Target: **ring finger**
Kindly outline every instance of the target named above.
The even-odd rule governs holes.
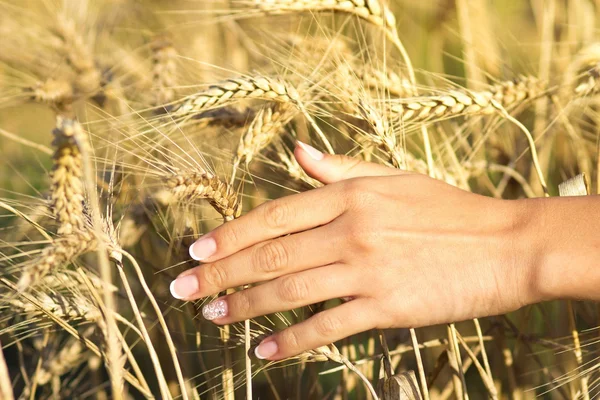
[[[291,310],[300,307],[332,299],[356,295],[358,290],[357,284],[360,280],[356,270],[346,264],[333,264],[282,277],[267,283],[222,297],[204,306],[203,313],[205,318],[219,324],[226,324],[278,312]]]
[[[335,234],[337,228],[335,222],[319,228],[263,242],[241,251],[223,259],[210,263],[204,264],[184,272],[171,284],[171,291],[174,297],[181,299],[192,300],[218,293],[229,288],[265,281],[318,266],[327,265],[339,261],[341,254],[340,245],[335,241],[342,236]]]

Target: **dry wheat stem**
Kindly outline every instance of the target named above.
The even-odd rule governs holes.
[[[460,343],[463,347],[477,369],[483,381],[485,386],[489,393],[492,400],[498,400],[498,394],[493,381],[487,373],[484,367],[482,366],[477,357],[473,352],[468,345],[463,339],[461,335],[457,331],[457,338]]]
[[[476,329],[476,333],[479,339],[479,346],[481,349],[482,358],[484,363],[485,371],[489,380],[493,383],[494,381],[491,369],[488,358],[487,352],[485,348],[485,345],[481,328],[480,323],[478,317],[473,320]],[[464,337],[460,336],[461,342],[464,342]]]
[[[3,399],[8,400],[13,400],[14,398],[12,386],[10,379],[9,372],[4,355],[2,348],[2,344],[0,342],[0,393]]]
[[[420,384],[421,382],[421,389],[424,400],[429,400],[429,391],[427,386],[427,382],[424,368],[420,352],[419,344],[418,339],[416,335],[416,331],[412,328],[410,330],[411,339],[414,351],[418,369]]]
[[[121,249],[117,249],[117,251],[127,258],[131,263],[138,277],[138,279],[147,297],[155,311],[160,325],[163,331],[172,360],[180,388],[183,400],[188,400],[188,395],[185,389],[185,382],[178,359],[176,349],[167,325],[161,310],[145,280],[143,273],[139,265],[133,256],[127,252]]]
[[[161,396],[165,399],[171,399],[171,397],[166,380],[165,379],[159,359],[143,320],[136,301],[123,268],[123,264],[117,261],[117,269],[125,290],[128,299],[145,343],[148,349],[149,355],[154,368],[159,385],[159,389],[161,392]]]
[[[102,281],[108,284],[112,284],[112,272],[109,260],[108,250],[111,246],[112,234],[105,232],[107,224],[102,220],[96,184],[96,172],[92,164],[92,158],[90,154],[90,150],[83,140],[83,130],[79,122],[72,120],[64,125],[73,129],[75,140],[79,141],[79,150],[81,154],[83,169],[83,181],[87,190],[91,228],[96,240],[96,248],[98,264]],[[108,287],[104,287],[103,294],[103,302],[108,312],[104,313],[105,332],[107,348],[105,362],[109,374],[112,393],[116,399],[121,399],[123,395],[122,391],[124,384],[122,370],[119,366],[122,359],[122,349],[116,333],[118,329],[114,316],[116,309],[114,294]]]
[[[24,298],[27,301],[31,303],[35,306],[49,318],[56,323],[72,336],[76,338],[80,337],[78,331],[55,314],[45,309],[43,305],[37,301],[34,297],[25,292],[19,292],[16,286],[11,282],[4,278],[0,278],[0,282],[14,291]],[[145,396],[149,398],[153,398],[152,394],[144,389],[136,378],[127,371],[124,371],[124,378],[134,387],[140,391]],[[97,357],[102,357],[102,354],[97,345],[88,339],[83,337],[82,340],[90,351],[92,351]]]
[[[232,186],[224,182],[217,177],[207,173],[200,173],[192,172],[192,173],[172,175],[168,180],[167,184],[178,201],[189,202],[199,199],[206,199],[216,211],[220,213],[227,222],[241,215],[242,205],[238,197],[237,193]]]
[[[342,355],[334,344],[331,344],[326,346],[322,346],[312,350],[306,351],[295,357],[304,362],[321,362],[332,361],[343,365],[358,375],[365,385],[375,400],[379,400],[376,392],[372,385],[366,377],[348,359]]]

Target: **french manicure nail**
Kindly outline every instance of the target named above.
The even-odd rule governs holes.
[[[199,291],[199,283],[197,277],[192,274],[176,278],[170,285],[170,291],[173,297],[177,299],[182,299],[187,298],[192,296]]]
[[[228,308],[227,303],[224,299],[218,299],[204,306],[202,310],[203,317],[207,320],[212,321],[212,320],[226,316],[228,312]]]
[[[311,146],[307,144],[297,140],[297,144],[312,158],[317,161],[319,161],[323,159],[324,155],[323,153]]]
[[[201,261],[211,256],[216,252],[217,248],[216,242],[213,238],[209,237],[203,237],[191,245],[189,249],[189,253],[192,259],[197,261]]]
[[[277,353],[278,349],[278,344],[274,341],[270,341],[266,342],[264,341],[255,348],[255,354],[257,358],[263,360],[269,358],[273,356]]]

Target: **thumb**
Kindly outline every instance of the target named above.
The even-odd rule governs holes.
[[[342,155],[331,155],[322,153],[310,145],[297,141],[297,145],[294,153],[297,160],[306,173],[313,178],[325,184],[329,184],[343,180],[360,177],[377,176],[387,176],[404,174],[406,172],[376,164],[367,162],[354,158]]]

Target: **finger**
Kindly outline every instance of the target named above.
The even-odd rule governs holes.
[[[299,232],[327,224],[343,213],[346,208],[347,201],[341,187],[325,187],[302,193],[285,197],[265,203],[239,218],[220,226],[194,243],[190,248],[190,256],[196,261],[210,262],[221,259],[241,250],[261,242],[287,234]]]
[[[355,295],[358,289],[356,282],[360,281],[357,271],[343,264],[335,264],[305,271],[285,276],[264,284],[231,294],[218,299],[204,306],[202,311],[205,318],[219,324],[228,324],[239,321],[282,311],[286,311],[331,299]]]
[[[409,173],[408,172],[397,169],[363,161],[358,159],[341,155],[331,155],[322,153],[311,146],[298,141],[297,146],[294,153],[297,160],[307,174],[323,183],[328,184],[348,179],[361,177],[376,176],[389,176]]]
[[[318,313],[307,320],[292,326],[263,340],[255,350],[255,355],[260,359],[279,360],[293,357],[300,354],[335,342],[346,337],[375,328],[378,324],[377,319],[373,312],[373,299],[359,298],[343,304],[334,308]]]
[[[215,294],[227,289],[247,284],[261,282],[274,279],[281,276],[336,262],[341,258],[342,239],[340,235],[335,233],[339,228],[334,224],[330,224],[323,227],[263,242],[243,250],[223,259],[211,263],[207,263],[187,271],[178,276],[171,285],[171,292],[174,297],[180,299],[192,300]]]

